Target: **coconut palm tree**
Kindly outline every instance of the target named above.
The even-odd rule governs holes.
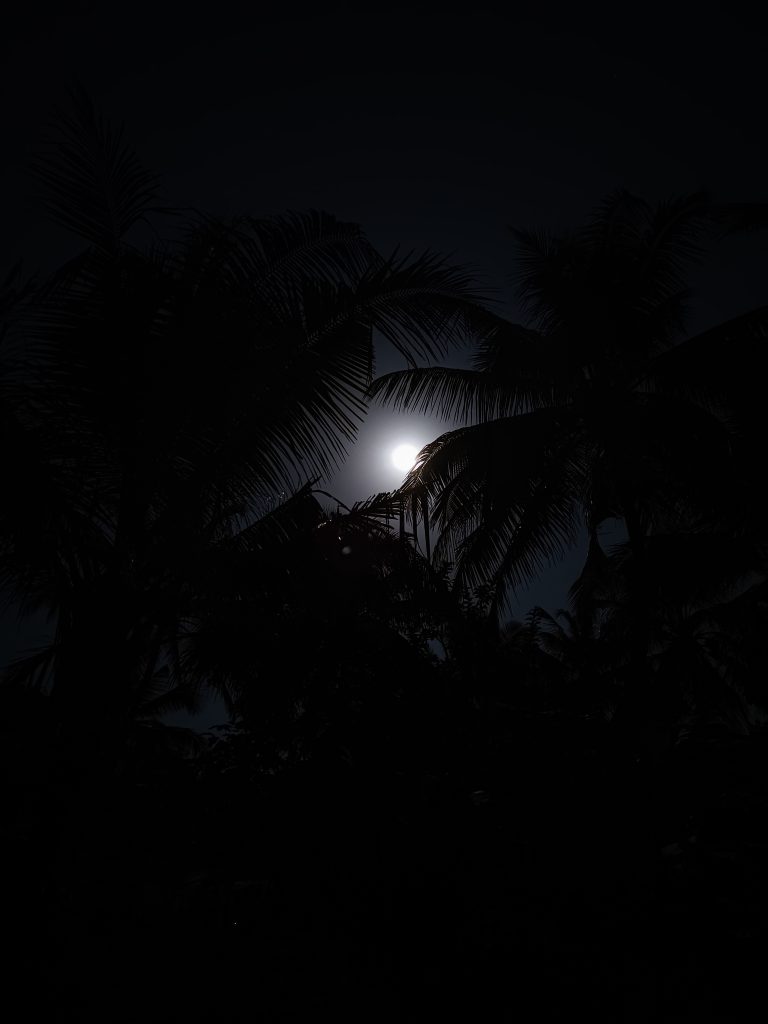
[[[623,663],[626,659],[612,632],[610,620],[594,606],[571,610],[559,608],[555,615],[540,607],[535,607],[528,613],[527,624],[534,642],[545,656],[545,673],[548,662],[549,674],[558,680],[558,699],[564,707],[576,707],[585,712],[599,712],[603,714],[616,702],[616,685],[621,679]]]
[[[433,256],[383,259],[356,226],[317,212],[265,219],[242,217],[224,221],[198,215],[175,221],[175,235],[138,245],[138,233],[158,215],[156,183],[129,148],[81,96],[72,115],[60,115],[54,146],[35,165],[52,216],[77,235],[85,247],[28,298],[22,340],[8,361],[3,382],[3,477],[7,496],[0,511],[0,570],[3,586],[23,611],[45,607],[56,619],[56,636],[47,657],[52,695],[69,723],[111,722],[118,730],[150,700],[179,699],[185,682],[179,639],[223,602],[257,590],[274,596],[284,584],[289,544],[321,523],[322,513],[310,485],[341,460],[365,411],[364,397],[373,369],[373,332],[383,335],[411,360],[433,355],[471,326],[481,310],[466,274]]]
[[[725,380],[717,375],[718,358],[737,341],[739,354],[748,360],[750,346],[768,335],[768,310],[764,308],[684,341],[686,271],[702,257],[705,240],[754,216],[747,208],[718,206],[700,194],[654,206],[622,192],[607,199],[587,227],[563,239],[537,232],[516,231],[520,293],[529,326],[516,325],[489,313],[471,369],[413,368],[385,375],[372,382],[371,395],[397,408],[464,418],[468,424],[443,434],[424,448],[402,490],[427,496],[439,534],[437,556],[456,560],[458,585],[495,584],[499,610],[513,588],[529,582],[547,563],[559,557],[585,526],[593,533],[607,518],[623,519],[634,552],[636,613],[642,619],[642,554],[646,536],[653,528],[723,516],[736,488],[745,486],[747,476],[733,456],[739,421],[725,413],[739,404],[733,387],[736,370]],[[699,351],[709,354],[704,363],[696,363]],[[740,374],[749,362],[737,361]]]
[[[687,534],[655,534],[647,538],[645,550],[648,612],[647,674],[657,717],[663,714],[674,735],[714,724],[743,732],[765,717],[765,656],[762,649],[766,612],[766,580],[768,573],[764,547],[749,536],[722,532],[700,532]],[[621,543],[605,556],[600,566],[587,573],[572,588],[573,603],[578,615],[591,608],[600,608],[607,650],[621,651],[631,633],[633,608],[629,595],[634,554],[629,544]],[[616,677],[621,683],[622,665],[618,661]]]

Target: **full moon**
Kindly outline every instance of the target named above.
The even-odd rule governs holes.
[[[401,444],[392,451],[392,462],[397,469],[403,472],[407,472],[414,466],[418,453],[418,449],[414,446],[410,444]]]

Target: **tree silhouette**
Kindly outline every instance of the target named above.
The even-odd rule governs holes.
[[[130,231],[156,212],[154,181],[130,150],[80,96],[72,116],[62,117],[53,146],[35,165],[51,212],[87,246],[25,299],[23,328],[4,375],[5,479],[9,499],[2,508],[2,578],[12,598],[26,610],[41,606],[56,616],[56,640],[48,653],[27,663],[31,672],[48,662],[52,697],[81,738],[109,722],[107,750],[120,749],[119,737],[135,715],[193,697],[201,682],[185,673],[184,638],[238,595],[244,577],[263,575],[263,592],[274,599],[287,545],[323,518],[308,485],[341,460],[365,411],[364,397],[372,369],[374,331],[384,336],[411,359],[433,355],[469,327],[481,310],[466,274],[432,256],[382,258],[357,228],[321,212],[223,222],[198,214],[176,223],[176,237],[138,246]],[[264,517],[264,493],[292,495]]]
[[[648,684],[643,703],[670,734],[670,742],[697,729],[713,726],[742,733],[761,723],[766,696],[761,683],[763,675],[758,635],[764,626],[766,566],[764,552],[749,536],[718,531],[651,535],[646,543],[648,647],[646,652]],[[630,598],[633,551],[627,543],[617,544],[596,570],[584,575],[571,590],[577,610],[601,609],[603,654],[626,652],[633,627],[634,605]],[[622,660],[619,656],[614,665],[617,681],[622,682]]]
[[[84,247],[47,279],[26,281],[17,266],[0,285],[0,586],[22,613],[47,610],[57,625],[53,643],[4,669],[2,683],[3,844],[11,860],[5,904],[26,996],[55,1018],[143,1020],[295,1019],[321,1013],[386,1021],[460,1008],[464,1016],[491,1018],[505,1000],[560,1019],[577,1002],[601,1019],[637,1018],[636,989],[665,1016],[716,1006],[724,1018],[745,1017],[733,994],[761,976],[766,851],[766,509],[762,486],[763,382],[754,371],[768,325],[762,308],[690,339],[684,335],[684,275],[711,237],[766,221],[762,207],[717,205],[698,195],[654,208],[625,194],[609,199],[589,226],[565,239],[517,232],[526,328],[486,310],[463,272],[430,256],[383,259],[358,228],[319,212],[222,220],[160,206],[158,182],[81,95],[36,168],[51,213]],[[320,483],[354,439],[369,391],[384,401],[468,420],[427,446],[402,489],[344,507]],[[583,527],[590,545],[567,610],[533,609],[522,622],[499,621],[506,590],[527,581]],[[195,708],[206,691],[223,697],[230,723],[205,735],[158,724],[169,708]],[[416,368],[465,334],[479,341],[473,369]],[[412,368],[371,383],[375,332],[397,346]],[[626,538],[608,548],[601,527],[609,519],[622,519]],[[195,986],[175,984],[202,955],[206,966]]]
[[[425,447],[402,489],[428,495],[438,530],[437,554],[456,558],[459,585],[494,581],[500,608],[511,588],[528,582],[572,543],[582,523],[592,531],[607,518],[623,518],[635,556],[637,619],[642,619],[642,554],[647,533],[661,525],[714,515],[718,496],[732,491],[742,481],[730,455],[735,424],[720,412],[735,405],[735,396],[717,375],[713,353],[737,338],[743,356],[754,338],[766,332],[766,312],[763,308],[696,338],[682,341],[685,316],[685,271],[702,257],[705,240],[729,226],[741,226],[745,208],[717,206],[698,194],[654,207],[623,192],[609,198],[585,228],[566,238],[551,238],[542,233],[516,231],[520,295],[532,325],[526,328],[489,315],[472,369],[414,368],[385,375],[372,383],[371,394],[396,408],[426,410],[476,421],[444,434]],[[705,364],[697,364],[699,351],[711,353]]]

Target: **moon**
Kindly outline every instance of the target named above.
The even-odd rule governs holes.
[[[401,444],[394,449],[391,456],[392,462],[397,469],[405,473],[411,470],[415,463],[419,451],[413,444]]]

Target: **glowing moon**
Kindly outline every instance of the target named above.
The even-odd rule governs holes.
[[[414,446],[410,444],[401,444],[392,451],[392,461],[395,467],[402,472],[409,472],[415,463],[419,450]]]

